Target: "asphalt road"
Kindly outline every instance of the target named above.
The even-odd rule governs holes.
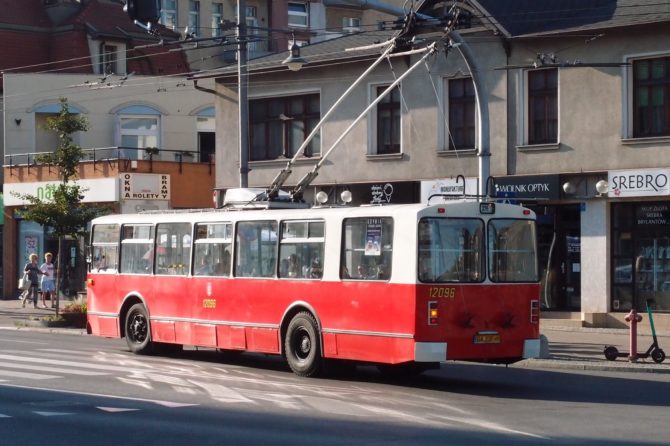
[[[521,368],[454,363],[412,379],[392,380],[380,375],[375,368],[367,366],[325,378],[307,379],[294,376],[279,358],[256,355],[225,356],[213,350],[190,350],[168,357],[130,355],[121,340],[0,329],[0,445],[144,445],[149,444],[172,445],[298,445],[524,445],[528,444],[653,445],[670,443],[670,434],[666,430],[670,421],[670,375],[536,370]]]

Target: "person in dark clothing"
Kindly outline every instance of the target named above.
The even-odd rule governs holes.
[[[22,307],[25,307],[26,300],[32,295],[33,304],[35,308],[37,308],[38,298],[39,280],[39,276],[44,274],[40,269],[37,262],[38,258],[37,254],[33,253],[29,257],[30,261],[26,264],[23,271],[28,273],[31,284],[29,291],[25,293],[25,294],[22,300]]]

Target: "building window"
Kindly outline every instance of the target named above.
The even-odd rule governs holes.
[[[557,143],[558,139],[558,69],[546,69],[542,70],[528,71],[528,144],[546,144]]]
[[[188,33],[196,36],[200,36],[200,1],[194,0],[189,0],[189,5],[188,28]]]
[[[218,37],[222,35],[222,31],[220,27],[223,19],[223,3],[212,3],[211,23],[212,33],[212,37]]]
[[[343,32],[352,33],[360,31],[360,18],[350,17],[342,17],[342,28]]]
[[[376,154],[395,154],[400,153],[401,129],[401,109],[400,105],[401,95],[399,87],[396,87],[377,104],[376,111]],[[377,97],[385,91],[387,87],[376,87],[376,95]]]
[[[101,63],[102,65],[100,71],[101,74],[118,74],[118,69],[117,56],[118,48],[114,45],[103,45],[103,52],[101,55]]]
[[[298,96],[258,99],[252,100],[249,107],[250,131],[249,137],[251,150],[250,157],[251,161],[276,159],[281,157],[288,158],[293,157],[299,148],[320,120],[320,101],[319,94],[307,94]],[[320,155],[320,138],[318,133],[306,148],[303,155],[308,157]]]
[[[476,103],[474,84],[471,77],[466,78],[448,80],[448,106],[449,114],[447,134],[448,144],[449,150],[475,149]]]
[[[309,24],[309,13],[308,4],[304,3],[300,3],[288,2],[288,25],[292,27],[301,27],[306,28]]]
[[[649,137],[670,135],[670,57],[663,57],[653,59],[639,60],[633,61],[633,81],[634,85],[633,98],[634,116],[633,120],[634,132],[634,137]]]
[[[170,29],[175,30],[178,24],[177,15],[177,0],[161,0],[160,21],[161,24]]]
[[[209,107],[199,112],[196,120],[198,152],[199,162],[209,163],[210,162],[214,162],[215,152],[215,126],[214,107]]]
[[[151,107],[145,106],[130,106],[118,111],[117,116],[118,122],[117,145],[121,147],[123,151],[123,156],[128,159],[139,159],[142,154],[142,149],[153,147],[160,147],[160,112]]]

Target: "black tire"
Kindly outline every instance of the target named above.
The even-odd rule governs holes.
[[[304,377],[310,377],[318,375],[321,371],[322,367],[322,363],[320,339],[315,318],[309,312],[301,312],[294,316],[289,324],[284,341],[284,347],[286,359],[289,366],[296,375]]]
[[[617,348],[612,346],[605,347],[604,354],[607,360],[612,361],[616,360],[618,356],[618,352]]]
[[[663,350],[659,348],[655,348],[651,353],[652,360],[656,363],[662,363],[665,359],[665,354]]]
[[[147,310],[143,304],[139,303],[131,307],[127,314],[125,322],[125,336],[128,347],[131,352],[137,354],[149,354],[153,352],[151,339],[150,324]]]

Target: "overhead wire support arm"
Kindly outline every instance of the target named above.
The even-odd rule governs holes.
[[[294,201],[301,201],[304,191],[309,185],[318,175],[318,171],[332,152],[342,140],[354,127],[363,118],[387,95],[406,77],[423,63],[429,57],[434,54],[437,48],[437,42],[433,42],[432,44],[425,48],[394,54],[394,56],[400,56],[426,52],[420,59],[411,66],[378,96],[347,128],[337,139],[321,158],[314,168],[303,177],[290,193],[291,199]]]
[[[376,66],[389,56],[389,55],[395,48],[395,38],[386,42],[387,48],[373,64],[363,73],[355,81],[340,97],[330,108],[320,120],[298,149],[293,157],[288,161],[286,166],[277,174],[267,192],[267,197],[271,200],[277,196],[281,187],[292,173],[291,167],[306,148],[310,144],[312,140],[320,130],[322,126],[339,105],[363,80]]]

